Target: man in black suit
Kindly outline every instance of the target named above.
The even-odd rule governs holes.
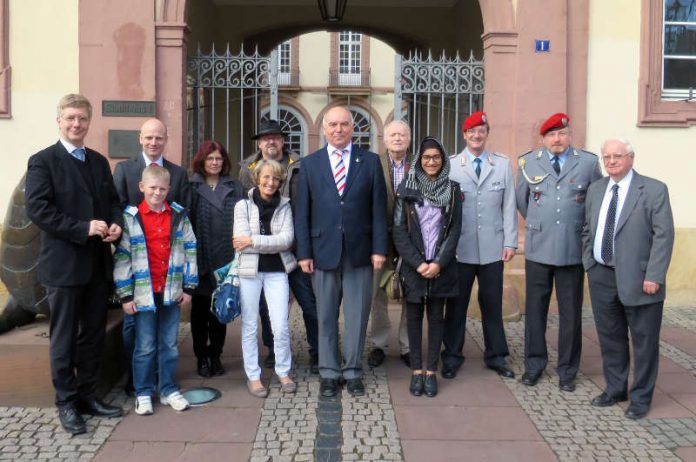
[[[122,414],[121,408],[106,405],[95,396],[106,323],[107,303],[112,275],[111,243],[117,241],[121,235],[122,215],[108,162],[100,153],[84,147],[84,139],[88,133],[92,112],[91,103],[82,95],[68,94],[59,101],[57,122],[61,138],[57,143],[35,154],[29,159],[26,180],[26,208],[28,217],[41,229],[42,235],[38,267],[38,279],[46,288],[50,312],[50,364],[60,422],[65,430],[73,434],[86,433],[86,425],[80,413],[106,417],[116,417]]]
[[[609,139],[602,145],[602,160],[609,176],[592,183],[588,190],[586,201],[586,217],[582,235],[583,241],[583,263],[588,276],[592,307],[601,350],[606,389],[591,401],[592,406],[605,407],[630,398],[630,404],[625,413],[628,418],[639,419],[645,416],[649,410],[657,377],[659,356],[659,336],[666,290],[665,283],[674,243],[674,225],[667,186],[662,182],[639,174],[633,169],[634,153],[630,143],[623,139]],[[633,347],[634,359],[633,382],[628,396],[628,379],[630,363],[629,332]]]
[[[362,356],[371,301],[373,269],[378,270],[384,265],[387,253],[386,193],[383,173],[378,155],[352,145],[353,121],[350,113],[345,107],[333,107],[323,117],[323,131],[328,145],[303,159],[299,177],[295,207],[296,212],[295,229],[298,262],[304,272],[312,274],[318,310],[320,391],[323,397],[331,397],[337,395],[339,379],[347,379],[347,391],[354,396],[365,395],[365,390],[362,381]],[[339,360],[338,343],[338,315],[342,300],[344,309],[343,366]]]
[[[141,203],[144,197],[139,187],[143,170],[152,163],[156,164],[168,170],[170,174],[170,190],[167,196],[168,201],[173,201],[189,209],[191,198],[190,188],[186,170],[164,158],[164,151],[167,141],[167,129],[163,122],[157,119],[149,119],[142,125],[139,139],[142,146],[142,152],[127,160],[117,164],[114,173],[114,181],[120,200],[122,208],[128,205],[136,206]],[[123,324],[123,341],[129,373],[129,378],[126,384],[126,390],[129,394],[133,392],[132,379],[132,356],[135,344],[135,321],[134,316],[125,314]]]

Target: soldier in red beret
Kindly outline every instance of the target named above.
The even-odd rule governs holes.
[[[600,170],[598,158],[595,154],[572,147],[568,114],[556,113],[548,118],[540,128],[543,146],[520,156],[516,190],[517,208],[525,219],[525,270],[526,274],[525,367],[522,383],[529,386],[536,385],[548,362],[545,334],[550,299],[555,280],[559,314],[558,365],[559,387],[563,392],[575,391],[575,378],[579,367],[581,351],[581,314],[583,295],[584,274],[582,264],[582,252],[581,233],[584,220],[585,198],[589,184],[602,176]]]
[[[462,229],[458,240],[456,254],[459,285],[459,296],[447,300],[444,339],[444,348],[441,354],[443,364],[442,373],[443,378],[454,378],[464,361],[462,353],[465,336],[467,311],[474,281],[478,280],[478,299],[481,312],[485,343],[484,362],[488,368],[507,378],[513,378],[515,373],[506,366],[506,358],[509,354],[502,318],[503,265],[514,257],[518,239],[516,204],[511,163],[506,156],[487,150],[486,143],[489,133],[488,118],[484,112],[478,111],[466,118],[461,128],[466,142],[465,150],[450,159],[450,179],[460,183],[463,196],[462,217]]]

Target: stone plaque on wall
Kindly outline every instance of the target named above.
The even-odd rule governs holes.
[[[142,147],[139,141],[139,136],[140,132],[137,130],[110,130],[108,132],[108,153],[110,158],[119,159],[130,158],[142,152]]]

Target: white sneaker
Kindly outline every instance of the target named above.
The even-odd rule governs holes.
[[[151,398],[150,396],[140,396],[136,398],[135,405],[135,411],[137,415],[153,415],[153,408]]]
[[[165,396],[160,396],[160,400],[161,404],[171,406],[174,410],[179,411],[183,411],[189,408],[190,406],[189,402],[187,401],[179,391],[176,391],[164,397]]]

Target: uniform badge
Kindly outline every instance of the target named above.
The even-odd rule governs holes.
[[[576,196],[575,201],[576,199],[576,203],[581,204],[585,202],[586,194],[584,193],[577,193]]]
[[[541,192],[539,191],[534,191],[533,194],[533,200],[538,204],[539,201],[541,196]]]

